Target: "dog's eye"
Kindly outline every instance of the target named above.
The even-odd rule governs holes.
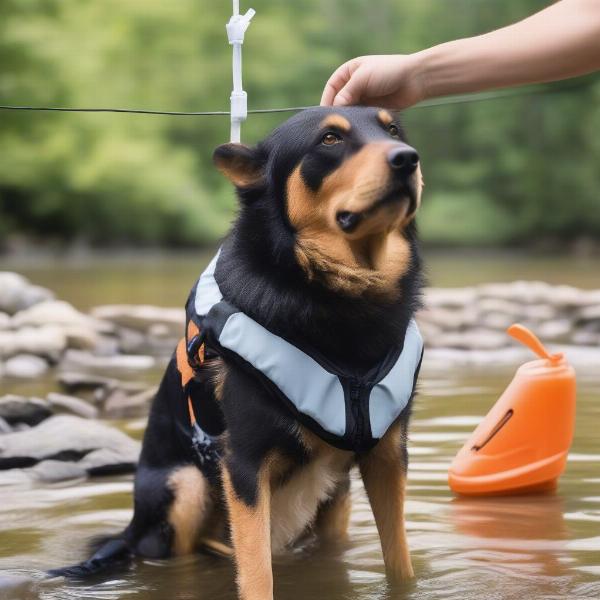
[[[341,142],[342,142],[342,138],[338,135],[334,133],[330,132],[329,132],[323,136],[321,140],[321,144],[328,146],[332,146]]]
[[[393,124],[391,124],[390,126],[389,124],[388,130],[389,134],[393,137],[397,137],[398,138],[400,137],[399,130],[397,126]]]

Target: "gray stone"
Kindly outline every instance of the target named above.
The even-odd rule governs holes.
[[[55,393],[49,393],[47,396],[47,400],[51,408],[55,412],[68,412],[84,418],[96,418],[98,415],[98,409],[89,403],[76,397]]]
[[[458,369],[475,369],[486,373],[501,372],[514,372],[518,366],[531,359],[531,351],[525,348],[512,347],[485,351],[461,349],[435,348],[425,351],[423,365],[424,372],[454,372]]]
[[[25,379],[34,379],[42,376],[48,371],[48,363],[43,359],[37,356],[25,354],[19,354],[7,360],[4,365],[4,376]]]
[[[559,341],[568,341],[573,328],[571,320],[567,319],[561,319],[557,320],[553,320],[541,323],[536,329],[536,333],[541,340],[554,342]]]
[[[430,341],[431,346],[439,348],[452,348],[470,350],[489,350],[501,348],[507,346],[509,342],[508,336],[493,330],[485,329],[473,329],[465,332],[459,332],[445,333]]]
[[[541,281],[516,281],[511,283],[497,283],[481,285],[477,289],[481,298],[497,298],[525,304],[548,303],[552,297],[553,286]]]
[[[600,346],[600,333],[590,328],[583,327],[578,329],[573,333],[571,337],[570,342],[576,345],[587,346]]]
[[[436,308],[432,309],[424,309],[419,312],[418,317],[421,322],[430,324],[438,327],[443,331],[468,329],[477,325],[478,321],[478,314],[476,310],[465,309],[453,310],[445,308]]]
[[[127,394],[122,390],[118,389],[108,396],[104,405],[104,411],[109,415],[113,417],[132,417],[147,413],[148,406],[156,394],[158,387],[154,386],[136,394]]]
[[[507,328],[515,322],[515,318],[505,314],[501,313],[489,313],[482,316],[480,320],[480,323],[482,327],[500,331],[504,332]]]
[[[10,425],[14,425],[18,423],[24,423],[28,425],[36,425],[47,418],[52,414],[51,408],[48,402],[40,398],[19,396],[12,394],[0,397],[0,417]]]
[[[129,381],[124,381],[114,378],[100,375],[68,371],[60,373],[58,379],[60,384],[67,390],[71,392],[76,392],[82,390],[96,390],[100,389],[107,390],[121,389],[130,393],[140,392],[148,388],[147,384],[141,382]]]
[[[477,297],[477,290],[474,288],[467,287],[465,288],[426,288],[424,295],[425,305],[429,308],[463,308],[469,304],[473,303]]]
[[[17,331],[0,331],[0,357],[7,358],[15,355],[21,353],[33,354],[39,356],[44,356],[53,361],[56,361],[67,347],[67,337],[62,329],[54,325],[47,325],[36,328],[32,327],[26,327]]]
[[[68,461],[80,464],[87,472],[97,472],[102,468],[110,471],[110,468],[131,469],[138,459],[140,447],[139,443],[120,431],[95,420],[86,419],[70,415],[55,415],[26,431],[9,433],[0,437],[0,468],[6,469],[18,466],[24,458],[36,463],[65,456]],[[96,456],[87,456],[99,450],[110,450],[110,452],[101,454],[102,461]]]
[[[124,327],[120,327],[118,331],[118,348],[120,352],[127,354],[137,354],[143,352],[147,352],[148,348],[147,336],[145,334],[130,328]]]
[[[11,315],[28,308],[38,303],[51,299],[53,296],[52,292],[44,288],[33,285],[25,278],[17,273],[9,272],[0,272],[0,311],[7,313]]]
[[[183,335],[185,322],[185,310],[177,308],[165,308],[147,305],[106,305],[95,307],[91,312],[92,316],[98,319],[109,321],[120,327],[124,327],[145,333],[154,325],[161,325],[175,337]]]
[[[579,320],[584,321],[600,321],[600,304],[592,305],[586,306],[580,309],[577,316]]]
[[[9,329],[11,325],[11,320],[10,316],[6,313],[2,312],[0,312],[0,330],[2,330]]]
[[[40,303],[13,316],[12,321],[13,327],[20,328],[27,326],[39,327],[49,323],[65,328],[84,329],[97,332],[107,333],[111,332],[115,329],[111,324],[91,317],[82,313],[76,309],[70,304],[64,301],[54,300]]]
[[[87,470],[81,461],[77,462],[56,460],[43,460],[34,466],[24,471],[32,479],[42,482],[49,483],[73,479],[79,479],[87,476]]]
[[[12,429],[8,422],[2,417],[0,417],[0,434],[3,434],[8,433],[12,431]]]
[[[127,355],[105,356],[97,356],[88,352],[76,350],[69,350],[65,354],[60,368],[70,370],[82,370],[94,373],[105,373],[124,372],[145,371],[155,367],[156,361],[153,357],[145,355]]]

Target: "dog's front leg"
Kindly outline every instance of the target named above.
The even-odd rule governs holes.
[[[404,510],[406,471],[406,458],[402,443],[401,429],[398,425],[388,431],[376,446],[359,463],[363,481],[374,515],[380,538],[384,560],[388,577],[394,581],[403,581],[414,577],[405,531]]]
[[[232,467],[224,466],[223,471],[224,490],[229,512],[229,517],[236,564],[238,589],[241,600],[273,600],[273,581],[271,560],[270,513],[270,494],[269,461],[266,459],[248,490],[248,481],[245,482],[243,492],[235,479],[239,476]]]

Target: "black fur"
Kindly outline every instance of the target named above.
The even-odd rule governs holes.
[[[339,366],[355,372],[366,372],[386,356],[404,335],[409,322],[420,303],[421,265],[414,222],[408,225],[404,233],[410,248],[410,265],[399,284],[399,293],[393,299],[367,295],[346,295],[330,288],[320,278],[309,280],[296,259],[296,234],[289,220],[286,208],[286,184],[294,169],[302,162],[302,176],[310,189],[318,189],[324,178],[369,141],[389,140],[390,132],[377,120],[377,109],[353,108],[335,109],[319,108],[302,112],[286,122],[255,148],[241,150],[227,144],[214,153],[217,164],[230,162],[233,155],[255,177],[249,185],[237,187],[241,208],[237,219],[224,243],[216,277],[225,298],[269,330],[299,345],[312,348]],[[167,514],[174,497],[166,482],[175,467],[196,463],[193,450],[183,431],[187,422],[186,404],[173,361],[165,376],[152,408],[135,483],[135,515],[119,542],[104,548],[104,553],[76,568],[53,571],[69,576],[104,569],[113,556],[116,562],[130,555],[161,557],[170,555],[173,532],[167,521]],[[226,374],[219,417],[227,429],[221,439],[221,450],[236,493],[249,506],[256,502],[258,473],[266,456],[275,449],[290,459],[290,473],[310,461],[311,456],[297,438],[297,423],[292,414],[252,376],[225,361]],[[325,133],[319,125],[332,112],[344,115],[353,126],[344,144],[334,148],[323,148],[319,141]],[[222,511],[222,482],[217,478],[212,484],[212,496],[217,509]],[[204,380],[205,395],[213,395],[211,381]],[[401,416],[405,432],[410,407]]]

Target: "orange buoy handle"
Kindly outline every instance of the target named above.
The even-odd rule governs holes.
[[[561,353],[551,355],[536,335],[526,327],[520,324],[512,324],[507,330],[508,334],[518,341],[529,348],[541,358],[547,359],[553,363],[559,362],[565,356]]]

